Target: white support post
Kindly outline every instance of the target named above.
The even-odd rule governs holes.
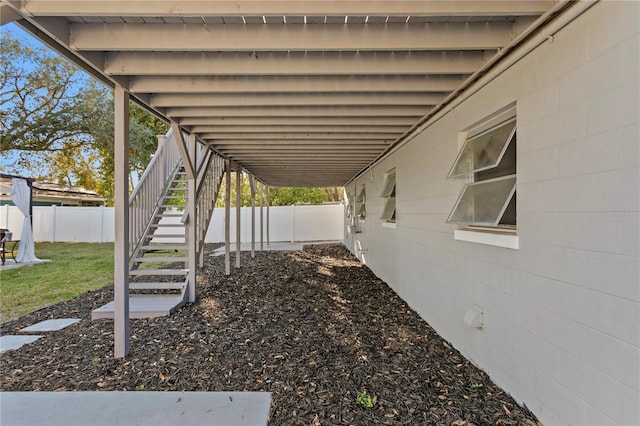
[[[231,174],[230,167],[230,160],[226,159],[225,162],[225,273],[227,276],[231,274],[230,261],[230,191],[231,187],[230,178]]]
[[[266,205],[267,203],[266,210],[266,237],[267,245],[270,245],[270,186],[266,185]]]
[[[250,178],[251,205],[251,257],[254,258],[255,256],[255,189],[256,181],[255,176],[251,175]]]
[[[264,183],[261,182],[260,189],[260,250],[263,251],[264,249],[263,229],[264,227],[263,211],[264,191]]]
[[[241,170],[239,166],[237,166],[236,171],[236,244],[235,267],[240,269],[241,263],[241,186],[242,174]]]
[[[114,358],[121,358],[128,355],[130,334],[129,323],[129,272],[128,268],[129,252],[129,105],[129,93],[120,86],[116,85],[114,92],[114,140],[115,182],[114,189],[115,223],[114,262]]]
[[[188,254],[188,302],[193,303],[196,299],[196,284],[197,240],[197,212],[196,207],[197,203],[196,196],[196,176],[192,177],[188,177],[188,194],[187,198],[188,218],[187,232]],[[188,140],[188,159],[195,171],[197,161],[196,154],[197,146],[197,142],[195,134],[190,134]]]

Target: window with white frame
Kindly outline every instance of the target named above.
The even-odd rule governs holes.
[[[364,220],[366,219],[366,190],[365,185],[362,185],[360,191],[356,200],[357,205],[356,210],[356,214],[359,219]]]
[[[471,181],[465,185],[446,222],[468,226],[515,229],[516,222],[516,125],[515,108],[510,108],[467,133],[466,139],[449,173],[448,178],[466,177]]]
[[[383,190],[380,196],[385,199],[383,212],[380,217],[384,222],[392,223],[396,223],[396,175],[395,168],[385,174],[385,180]]]
[[[352,192],[346,191],[345,192],[344,196],[345,200],[345,214],[347,218],[351,218],[353,215],[353,196]]]

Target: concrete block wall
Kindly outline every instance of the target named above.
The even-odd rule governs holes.
[[[416,310],[434,328],[520,402],[524,403],[546,424],[640,424],[640,147],[639,117],[640,45],[639,41],[640,7],[639,2],[599,2],[555,35],[411,141],[347,187],[354,195],[363,183],[367,192],[367,219],[360,223],[361,233],[349,234],[345,225],[345,244]],[[445,223],[465,181],[445,178],[458,152],[460,131],[514,102],[517,110],[518,153],[517,210],[519,250],[453,240],[455,226]],[[380,197],[386,171],[396,168],[397,228],[383,227],[379,218],[385,201]],[[484,329],[466,327],[463,316],[474,304],[483,307]]]

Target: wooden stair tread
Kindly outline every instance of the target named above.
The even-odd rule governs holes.
[[[139,257],[134,259],[134,262],[142,263],[143,262],[184,262],[188,261],[188,257],[158,257],[149,256],[145,257]]]
[[[181,250],[185,251],[188,249],[187,245],[167,244],[163,244],[165,245],[145,245],[141,246],[141,249],[147,251],[156,251],[177,250]]]
[[[129,275],[134,276],[151,276],[158,275],[156,276],[173,275],[186,275],[189,270],[187,269],[138,269],[129,271]]]
[[[183,282],[129,282],[129,290],[182,290],[186,284]]]

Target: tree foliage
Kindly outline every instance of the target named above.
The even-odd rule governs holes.
[[[270,187],[269,192],[271,206],[279,206],[309,204],[319,204],[327,202],[338,202],[342,200],[342,188],[333,187],[329,188],[293,187]],[[251,205],[251,193],[248,175],[243,173],[241,184],[241,206],[246,207]],[[231,178],[230,207],[236,207],[236,174],[232,172]],[[225,184],[226,175],[223,179],[218,198],[216,202],[216,207],[224,207],[225,193],[226,189]],[[259,187],[256,187],[255,200],[256,206],[258,206],[260,196]],[[263,195],[263,204],[266,205],[266,189]]]
[[[113,198],[114,167],[113,96],[109,90],[101,86],[69,62],[45,49],[23,45],[7,32],[2,34],[0,54],[0,105],[1,109],[0,140],[0,153],[13,160],[3,162],[3,167],[15,174],[27,174],[37,179],[80,186],[97,191],[111,203]],[[166,133],[169,125],[133,103],[130,109],[130,165],[132,172],[141,175],[157,147],[156,135]]]

